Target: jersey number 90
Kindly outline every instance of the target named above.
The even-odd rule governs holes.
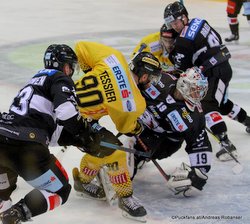
[[[78,82],[76,84],[76,89],[78,100],[78,105],[81,107],[85,107],[97,105],[102,103],[103,101],[103,97],[101,91],[97,89],[98,83],[97,78],[94,76],[90,76],[92,75],[85,77],[84,77]],[[86,91],[89,90],[90,88],[90,91]],[[85,92],[80,92],[83,91]]]

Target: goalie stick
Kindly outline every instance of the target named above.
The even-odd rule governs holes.
[[[232,153],[233,152],[231,152],[225,148],[224,148],[225,150],[237,164],[234,166],[232,168],[233,173],[238,174],[239,174],[243,171],[243,167],[241,163],[239,161]],[[212,135],[215,140],[219,143],[220,143],[220,141],[217,136],[216,136],[207,128],[206,127],[207,132]]]
[[[118,196],[117,195],[113,188],[112,184],[111,183],[109,177],[107,173],[107,167],[105,166],[103,166],[100,170],[96,177],[97,180],[103,188],[104,191],[106,195],[106,200],[110,206],[113,206],[117,201]]]

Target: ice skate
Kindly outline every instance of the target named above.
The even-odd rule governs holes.
[[[147,213],[145,209],[141,204],[138,199],[132,196],[128,197],[123,197],[118,199],[118,204],[120,209],[122,209],[122,215],[127,218],[141,222],[146,222],[146,217]]]
[[[216,153],[216,157],[221,161],[226,161],[233,160],[232,156],[227,152],[233,153],[232,154],[236,159],[238,156],[238,152],[237,154],[236,148],[229,139],[227,139],[220,142],[220,144],[221,150]]]
[[[74,168],[72,172],[74,181],[74,188],[78,196],[80,196],[94,199],[99,200],[106,200],[106,196],[104,191],[103,188],[93,183],[83,183],[80,181],[79,174],[79,170],[76,168]]]
[[[22,199],[21,201],[14,205],[12,207],[5,211],[1,213],[0,214],[0,219],[2,222],[2,224],[22,224],[20,223],[25,222],[29,220],[30,220],[31,216],[31,212],[30,211]]]
[[[248,115],[245,120],[244,119],[243,123],[246,127],[246,132],[250,134],[250,118]]]
[[[231,34],[229,37],[225,38],[226,43],[227,42],[238,41],[239,39],[239,35],[237,34]]]

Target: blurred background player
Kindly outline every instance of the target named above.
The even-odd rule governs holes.
[[[174,71],[174,66],[168,57],[170,53],[174,46],[174,41],[178,33],[176,32],[172,29],[168,29],[166,25],[164,24],[163,24],[160,30],[160,32],[152,33],[142,38],[138,45],[135,48],[131,56],[132,59],[136,53],[142,49],[141,51],[150,52],[158,59],[161,64],[162,70],[162,71],[166,72],[170,72]]]
[[[250,26],[250,1],[248,0],[228,0],[227,3],[227,10],[226,8],[227,13],[228,21],[231,32],[231,35],[225,39],[226,42],[230,42],[239,40],[239,25],[238,16],[241,10],[241,9],[243,5],[244,11],[243,15],[247,17],[247,20]]]
[[[60,125],[63,137],[58,139],[59,145],[72,145],[83,147],[91,142],[89,129],[86,121],[82,119],[78,110],[75,96],[74,83],[71,77],[78,64],[76,55],[72,49],[68,46],[63,44],[53,44],[48,47],[44,55],[44,65],[45,69],[40,70],[18,93],[10,107],[8,113],[2,113],[0,119],[0,219],[2,224],[17,224],[31,220],[31,218],[54,209],[67,201],[71,188],[66,172],[60,163],[52,153],[51,155],[48,147],[52,135],[58,125]],[[20,201],[13,205],[10,198],[11,194],[15,190],[18,176],[22,177],[33,189],[25,195]]]
[[[81,69],[86,73],[76,82],[76,93],[79,100],[78,104],[82,115],[85,118],[91,123],[93,129],[101,135],[101,140],[120,145],[121,143],[116,136],[109,131],[98,122],[102,117],[108,115],[113,122],[117,131],[130,136],[141,134],[142,126],[137,120],[140,115],[144,112],[146,105],[145,101],[133,79],[126,60],[120,51],[108,46],[99,43],[80,41],[75,44],[75,49]],[[96,147],[91,148],[91,152],[84,155],[80,163],[80,169],[73,168],[74,187],[77,192],[87,195],[97,199],[105,199],[105,194],[103,188],[95,184],[93,180],[97,175],[102,167],[106,166],[108,175],[114,190],[118,197],[118,206],[122,209],[125,216],[139,221],[144,220],[146,213],[145,209],[138,200],[133,195],[133,190],[127,163],[127,153],[99,146],[100,141],[96,141]],[[141,73],[140,69],[135,73]]]
[[[182,194],[186,196],[194,195],[202,190],[207,180],[207,174],[211,166],[212,150],[211,145],[205,130],[205,119],[200,102],[205,96],[207,92],[208,86],[207,78],[204,77],[200,69],[194,67],[182,73],[178,79],[174,76],[169,74],[163,74],[157,82],[141,82],[147,79],[147,72],[136,75],[135,79],[141,87],[140,89],[147,103],[147,108],[143,115],[140,117],[146,127],[138,137],[134,148],[141,151],[151,151],[152,159],[160,159],[167,158],[180,149],[185,140],[186,145],[185,150],[188,153],[191,166],[184,163],[172,174],[167,186],[177,194]],[[139,63],[143,57],[150,57],[154,60],[158,60],[146,52],[142,52],[135,57],[131,62],[131,68],[132,72],[137,69],[143,66],[147,70],[147,62],[143,64]],[[135,174],[136,172],[136,167],[144,158],[135,155]]]
[[[221,148],[216,155],[221,161],[231,160],[232,158],[228,153],[228,151],[237,156],[236,148],[228,138],[227,131],[227,127],[221,115],[226,115],[246,126],[246,131],[250,134],[250,118],[244,109],[231,101],[228,97],[228,89],[229,83],[232,77],[232,69],[229,63],[230,54],[227,48],[222,43],[221,36],[210,26],[206,20],[195,18],[189,20],[186,8],[180,2],[175,2],[168,5],[165,9],[164,15],[165,23],[168,27],[172,27],[179,35],[175,41],[175,46],[173,50],[170,54],[170,57],[176,68],[184,71],[188,68],[194,66],[202,67],[203,74],[208,78],[209,86],[208,92],[205,98],[201,102],[205,114],[207,127],[210,129],[214,136],[219,140]]]

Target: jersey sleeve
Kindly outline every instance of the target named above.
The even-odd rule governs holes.
[[[139,50],[142,51],[146,52],[150,52],[159,59],[159,55],[162,54],[162,49],[159,41],[160,39],[160,32],[156,32],[158,33],[153,33],[146,36],[141,39],[141,41],[137,44],[132,53],[130,56],[130,58],[133,58],[135,54],[139,52]],[[142,45],[146,46],[142,49]]]
[[[82,125],[82,121],[79,118],[79,111],[77,105],[75,94],[74,85],[73,81],[70,78],[63,74],[60,74],[55,77],[51,86],[51,91],[52,101],[54,105],[54,109],[58,124],[63,126],[64,128],[74,135],[74,134],[78,134],[80,130]]]
[[[176,43],[173,51],[171,52],[169,57],[170,57],[173,64],[174,64],[175,68],[181,70],[181,71],[185,71],[187,68],[191,68],[193,65],[193,46],[191,42],[190,44],[190,41],[183,38],[177,37]]]

